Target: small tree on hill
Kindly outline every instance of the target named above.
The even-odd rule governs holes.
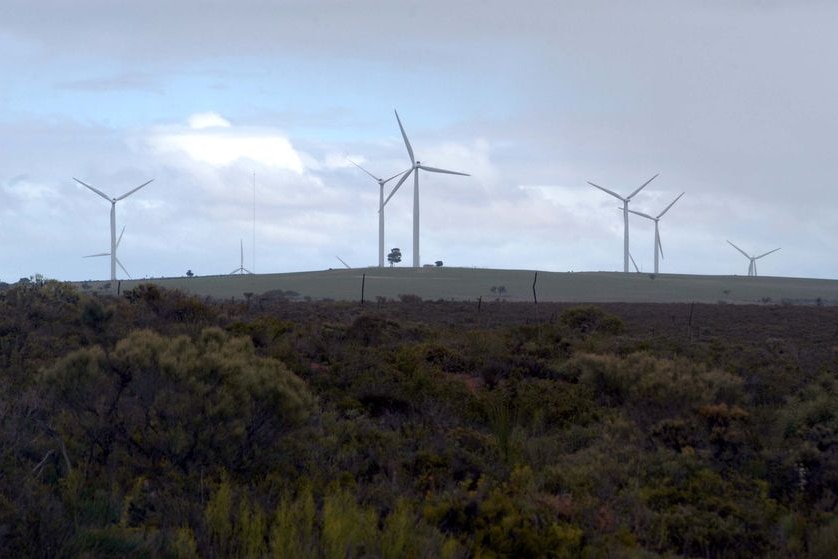
[[[393,248],[387,257],[388,263],[389,261],[391,268],[395,264],[401,262],[402,256],[399,248]]]

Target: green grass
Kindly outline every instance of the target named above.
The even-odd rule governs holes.
[[[120,281],[120,291],[131,289],[142,283],[153,283],[168,289],[177,289],[197,295],[223,299],[244,298],[246,292],[258,295],[281,291],[293,299],[360,300],[362,277],[366,273],[365,299],[374,303],[379,296],[396,301],[402,293],[416,295],[426,300],[502,300],[513,302],[533,301],[532,287],[535,271],[443,267],[414,269],[401,267],[329,270],[325,271],[251,275],[166,278]],[[536,287],[538,300],[545,302],[592,302],[681,303],[688,302],[711,303],[838,304],[838,280],[768,277],[718,276],[600,272],[540,272]],[[114,291],[117,285],[110,282],[76,283],[85,291]],[[499,295],[500,287],[506,291]]]

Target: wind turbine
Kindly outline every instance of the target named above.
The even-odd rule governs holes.
[[[343,259],[338,256],[335,257],[343,264],[346,269],[351,269],[351,268]]]
[[[684,195],[683,191],[679,196],[674,199],[661,213],[654,217],[645,213],[633,210],[628,210],[629,212],[654,221],[655,226],[654,247],[654,273],[658,275],[659,269],[659,256],[663,257],[662,247],[659,232],[659,221],[666,212]]]
[[[624,272],[629,272],[629,228],[628,205],[630,200],[654,179],[659,175],[656,174],[637,189],[626,197],[625,198],[610,190],[589,181],[588,184],[609,194],[622,201],[623,203],[624,225]]]
[[[756,260],[768,255],[779,250],[779,247],[770,251],[757,256],[750,256],[744,251],[740,248],[728,240],[727,242],[747,258],[749,259],[748,276],[757,276],[757,269]]]
[[[234,275],[238,273],[242,275],[246,274],[254,274],[243,266],[243,242],[240,238],[240,267],[231,272],[229,275]]]
[[[80,180],[74,177],[73,180],[84,186],[102,197],[111,203],[110,220],[111,244],[111,249],[109,253],[102,253],[99,255],[110,255],[111,259],[111,281],[116,280],[116,268],[117,264],[127,273],[122,265],[118,260],[116,253],[118,245],[118,241],[116,237],[115,208],[117,202],[126,198],[139,190],[153,181],[154,179],[150,180],[120,196],[115,198],[111,198],[101,191],[92,186],[87,184]],[[120,233],[120,241],[122,236]]]
[[[411,168],[404,172],[401,178],[382,205],[382,207],[386,204],[405,181],[412,172],[414,175],[414,192],[413,215],[413,267],[416,268],[420,267],[419,245],[419,225],[420,221],[419,198],[419,169],[429,172],[466,176],[470,176],[469,174],[422,165],[420,161],[415,158],[413,150],[398,115],[397,111],[394,111],[400,128],[411,163]]]
[[[347,158],[347,160],[371,177],[378,183],[380,188],[379,208],[378,212],[379,216],[378,253],[378,267],[384,267],[384,192],[384,185],[405,172],[406,171],[400,172],[387,179],[378,178],[369,171],[353,161]]]

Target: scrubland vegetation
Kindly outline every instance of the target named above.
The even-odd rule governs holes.
[[[63,284],[47,281],[15,286],[0,295],[0,556],[19,557],[833,557],[838,544],[838,308],[727,305],[527,305],[424,302],[416,297],[374,304],[282,302],[254,298],[245,304],[215,303],[144,285],[115,298],[86,296]]]

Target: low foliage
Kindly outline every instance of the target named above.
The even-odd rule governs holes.
[[[257,300],[249,304],[205,301],[144,285],[118,298],[82,295],[56,282],[36,281],[0,292],[0,556],[100,557],[832,557],[838,538],[838,355],[832,342],[838,311],[829,308],[670,306],[540,306],[537,321],[531,306],[497,302],[474,305],[406,300],[368,305]]]

